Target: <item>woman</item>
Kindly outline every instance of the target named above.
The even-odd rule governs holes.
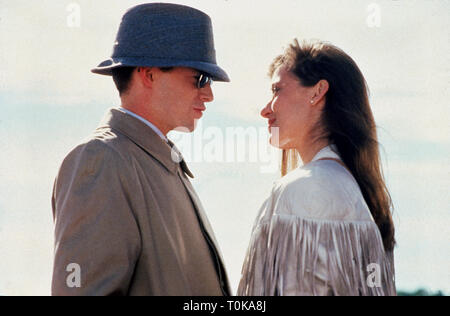
[[[339,48],[326,43],[299,43],[296,39],[284,53],[273,61],[269,73],[273,81],[273,98],[260,113],[268,122],[271,133],[270,144],[283,149],[282,178],[276,182],[271,194],[262,207],[254,227],[250,245],[244,264],[238,295],[395,295],[393,249],[395,244],[393,223],[391,213],[391,200],[382,176],[375,124],[369,103],[366,82],[361,72],[353,60]],[[303,162],[301,167],[296,167],[298,154]]]

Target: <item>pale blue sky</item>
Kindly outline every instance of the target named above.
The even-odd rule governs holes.
[[[197,7],[211,15],[213,22],[218,61],[228,72],[232,80],[230,84],[214,83],[215,100],[208,108],[202,123],[203,130],[214,126],[223,131],[228,127],[263,128],[266,122],[259,117],[259,110],[267,101],[270,90],[266,75],[268,64],[292,38],[316,38],[329,41],[342,48],[354,58],[365,75],[370,88],[372,106],[379,129],[386,179],[394,201],[398,246],[395,254],[398,289],[410,290],[421,287],[450,293],[449,192],[450,153],[449,94],[449,22],[450,2],[445,0],[425,1],[334,1],[244,1],[201,0],[195,1],[173,1]],[[69,150],[87,136],[96,126],[107,108],[120,104],[111,79],[91,74],[89,69],[109,56],[120,17],[127,8],[142,1],[43,1],[0,1],[0,218],[0,294],[11,295],[49,294],[53,250],[52,221],[50,201],[52,184],[60,163]],[[260,173],[261,163],[203,163],[190,163],[196,177],[194,182],[214,228],[225,258],[232,286],[236,288],[255,215],[278,175]],[[70,28],[67,24],[69,3],[78,3],[80,8],[80,27]],[[378,4],[380,11],[380,27],[369,27],[367,21],[372,3]],[[202,130],[193,135],[202,136]]]

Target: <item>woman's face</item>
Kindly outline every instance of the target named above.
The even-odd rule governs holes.
[[[272,88],[273,96],[269,103],[262,109],[261,115],[268,120],[270,136],[270,144],[281,149],[300,148],[308,143],[308,139],[319,118],[316,107],[312,106],[311,100],[314,100],[314,87],[304,87],[296,76],[290,72],[282,65],[275,72],[272,78]]]

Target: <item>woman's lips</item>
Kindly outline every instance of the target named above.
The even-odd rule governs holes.
[[[274,119],[270,119],[268,122],[268,128],[270,133],[272,127],[275,127],[273,125],[276,120]]]

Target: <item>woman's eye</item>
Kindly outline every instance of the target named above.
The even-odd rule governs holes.
[[[279,92],[280,89],[277,87],[272,87],[272,93],[275,94],[278,92]]]

